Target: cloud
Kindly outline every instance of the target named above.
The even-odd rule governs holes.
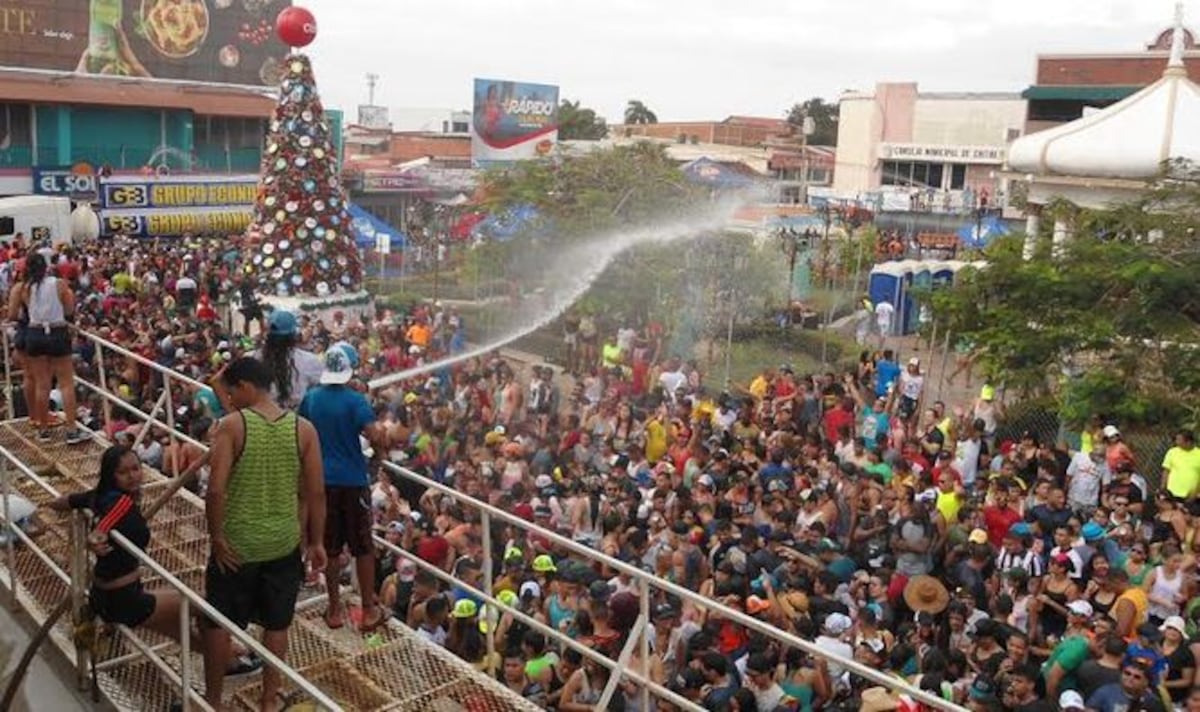
[[[578,99],[615,121],[629,98],[643,99],[664,120],[721,118],[734,113],[780,116],[791,103],[817,94],[832,99],[846,88],[868,88],[879,80],[917,81],[925,90],[1021,90],[1031,83],[1037,53],[1137,51],[1171,20],[1172,6],[1168,0],[887,0],[617,0],[596,4],[567,0],[461,0],[452,4],[434,0],[305,0],[318,19],[320,34],[311,51],[325,102],[353,116],[355,105],[366,102],[366,72],[380,74],[377,102],[392,106],[469,107],[472,78],[480,75],[560,84],[563,96]]]

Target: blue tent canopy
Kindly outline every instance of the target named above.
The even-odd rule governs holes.
[[[535,223],[540,217],[540,213],[531,205],[519,205],[500,212],[491,214],[477,225],[473,232],[488,238],[503,242],[512,238]]]
[[[722,189],[743,188],[753,185],[755,181],[750,176],[740,172],[731,167],[708,158],[699,158],[683,166],[682,170],[688,180],[694,183],[714,188]]]
[[[959,229],[957,234],[965,247],[976,249],[982,249],[997,237],[1009,234],[1009,229],[1002,219],[996,216],[988,216],[978,223],[972,222]]]
[[[391,235],[391,249],[396,250],[402,249],[407,244],[407,237],[400,231],[355,204],[347,203],[346,208],[351,221],[350,230],[359,248],[374,249],[378,235]]]

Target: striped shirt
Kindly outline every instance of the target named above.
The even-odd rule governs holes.
[[[298,547],[300,540],[300,528],[298,499],[301,468],[297,415],[289,411],[274,421],[268,421],[252,409],[240,410],[245,432],[243,448],[233,468],[229,481],[224,528],[225,535],[242,562],[249,563],[272,561],[288,555]]]
[[[1017,568],[1025,570],[1031,578],[1043,576],[1045,570],[1042,558],[1030,550],[1019,552],[1010,552],[1005,548],[1001,548],[996,558],[996,568],[1002,574],[1012,568]]]

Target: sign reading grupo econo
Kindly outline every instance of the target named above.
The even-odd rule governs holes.
[[[197,81],[245,85],[277,85],[280,73],[280,62],[288,50],[275,36],[274,25],[277,14],[292,3],[288,0],[0,0],[0,67],[65,71],[86,74]]]
[[[187,234],[208,234],[215,235],[240,233],[249,225],[253,216],[252,210],[257,190],[258,176],[248,174],[233,176],[147,176],[141,177],[119,176],[102,179],[99,186],[101,233],[106,236],[120,234],[135,237],[172,237]]]
[[[474,83],[474,107],[472,125],[472,161],[478,165],[484,165],[530,159],[550,153],[557,140],[557,115],[559,91],[557,86],[488,79],[476,79]]]

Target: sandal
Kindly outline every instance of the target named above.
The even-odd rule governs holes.
[[[365,633],[371,633],[382,627],[387,621],[389,616],[385,610],[380,605],[376,605],[372,608],[378,614],[374,621],[368,623],[368,619],[364,610],[361,622],[359,628],[360,632]]]

